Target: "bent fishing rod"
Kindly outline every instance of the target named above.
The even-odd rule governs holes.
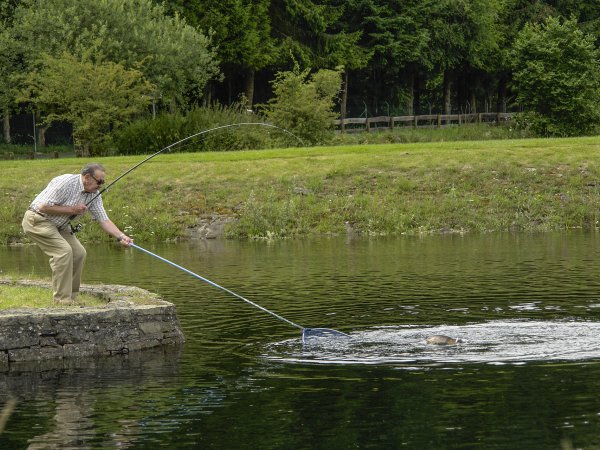
[[[234,127],[247,126],[261,126],[273,128],[281,131],[296,139],[304,147],[304,142],[297,136],[288,130],[284,128],[271,124],[262,122],[241,122],[243,123],[238,123],[219,126],[190,135],[165,147],[149,156],[126,171],[106,186],[97,192],[85,205],[87,207],[97,198],[103,193],[109,190],[113,185],[143,164],[166,151],[170,151],[177,146],[200,136],[216,131]],[[77,224],[76,226],[70,225],[72,233],[76,233],[82,229],[82,224]],[[78,215],[71,215],[64,224],[59,227],[60,229],[75,219]]]

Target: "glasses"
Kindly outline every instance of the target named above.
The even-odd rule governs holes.
[[[105,182],[105,180],[103,179],[99,180],[96,178],[91,174],[89,174],[92,179],[100,186],[104,184]]]

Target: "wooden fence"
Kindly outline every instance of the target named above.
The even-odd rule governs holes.
[[[403,126],[422,127],[435,127],[439,128],[443,126],[452,124],[481,123],[486,122],[499,123],[510,120],[515,113],[476,113],[474,114],[461,114],[443,115],[439,114],[429,115],[397,116],[380,116],[365,118],[350,118],[335,120],[334,123],[337,132],[350,132],[388,130]]]

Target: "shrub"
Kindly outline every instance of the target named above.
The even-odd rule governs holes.
[[[517,93],[517,100],[527,112],[517,119],[541,135],[556,136],[580,135],[590,133],[600,121],[600,52],[595,46],[593,37],[585,34],[580,30],[574,20],[568,20],[562,23],[557,18],[551,18],[544,24],[527,25],[520,33],[513,48],[514,77],[514,87]]]
[[[173,151],[213,151],[255,149],[279,147],[290,145],[298,145],[298,141],[292,142],[293,139],[280,130],[273,128],[261,126],[238,126],[223,128],[218,127],[235,124],[260,123],[262,118],[258,115],[248,112],[242,104],[227,107],[219,105],[197,108],[186,114],[162,114],[155,119],[149,118],[139,120],[115,132],[113,138],[116,154],[141,154],[152,153],[192,135],[205,131],[215,129],[210,132],[199,136],[174,147]]]
[[[181,115],[164,114],[154,119],[146,119],[138,120],[113,133],[113,142],[117,153],[121,155],[147,153],[152,153],[161,149],[168,145],[181,139],[184,119]]]
[[[273,82],[274,97],[266,105],[262,105],[269,121],[293,132],[308,144],[317,144],[326,142],[332,136],[333,120],[337,118],[337,113],[333,112],[335,101],[341,89],[341,70],[331,70],[323,69],[311,75],[308,69],[300,71],[297,64],[293,71],[279,72]]]

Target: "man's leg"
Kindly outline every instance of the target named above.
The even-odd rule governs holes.
[[[72,258],[73,262],[72,275],[72,288],[71,299],[75,300],[79,291],[82,273],[86,258],[86,250],[74,234],[66,231],[61,232],[62,237],[67,241],[71,248],[73,257]]]
[[[73,279],[73,250],[67,241],[63,238],[54,224],[45,218],[31,211],[27,211],[22,222],[23,229],[28,236],[37,244],[46,255],[50,257],[50,264],[52,271],[53,293],[55,302],[62,303],[70,303],[71,299]]]

